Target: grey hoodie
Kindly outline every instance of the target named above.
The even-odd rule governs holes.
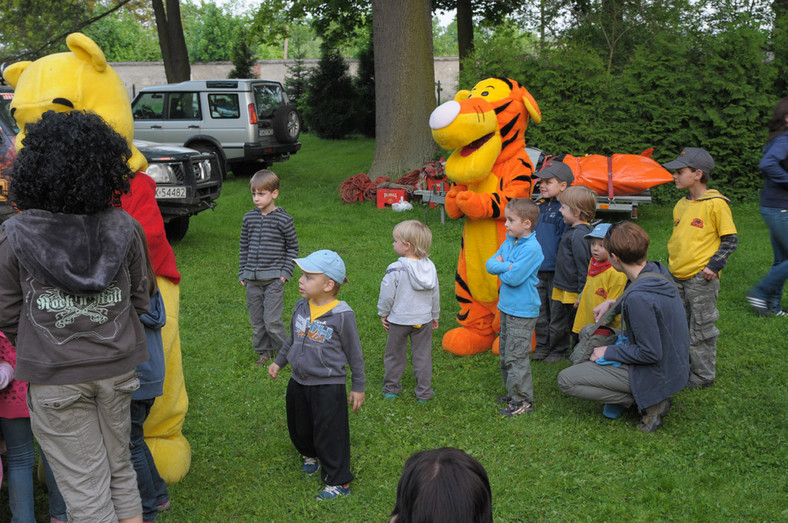
[[[4,222],[5,233],[0,238],[0,329],[17,347],[16,378],[36,384],[72,384],[113,377],[132,370],[148,357],[144,331],[138,315],[147,312],[149,304],[149,284],[141,228],[125,211],[109,208],[94,215],[76,215],[53,213],[41,210],[28,210]]]
[[[380,294],[378,304],[378,315],[387,318],[389,322],[399,325],[416,325],[428,323],[434,319],[438,319],[440,314],[439,293],[439,286],[436,268],[428,257],[416,259],[404,257],[400,257],[397,261],[389,265],[380,287]]]

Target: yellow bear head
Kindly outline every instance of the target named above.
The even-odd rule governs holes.
[[[448,177],[458,184],[471,184],[482,181],[489,175],[494,164],[508,159],[525,147],[524,135],[530,117],[538,124],[541,120],[541,113],[535,101],[528,91],[514,80],[503,78],[489,78],[479,82],[471,89],[458,92],[454,99],[443,104],[434,110],[430,118],[433,138],[443,149],[455,149],[447,161],[445,169]]]
[[[109,65],[103,52],[93,40],[81,33],[72,33],[65,39],[70,52],[49,55],[32,62],[28,61],[11,64],[2,75],[15,90],[11,111],[20,128],[16,143],[17,150],[23,146],[26,124],[38,121],[43,113],[49,110],[59,111],[82,110],[98,114],[126,139],[132,152],[129,165],[134,171],[143,170],[148,166],[145,158],[132,144],[134,129],[129,97],[120,78]]]

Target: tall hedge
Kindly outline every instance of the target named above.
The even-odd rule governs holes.
[[[467,88],[487,76],[508,76],[522,82],[534,96],[543,114],[542,124],[530,124],[525,141],[551,154],[570,153],[574,155],[628,153],[637,154],[650,147],[655,147],[654,158],[661,162],[671,160],[683,147],[697,146],[707,149],[718,164],[709,184],[735,200],[750,199],[761,186],[758,163],[765,138],[765,126],[772,109],[779,98],[775,88],[776,67],[766,54],[768,34],[757,28],[732,24],[713,34],[668,32],[651,34],[632,49],[623,65],[608,72],[606,54],[582,39],[557,42],[538,53],[516,46],[506,49],[493,40],[477,40],[475,57],[465,63],[460,87]],[[486,51],[488,42],[494,53]]]

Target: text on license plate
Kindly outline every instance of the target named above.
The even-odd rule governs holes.
[[[262,137],[263,136],[271,136],[274,134],[273,129],[268,128],[266,129],[258,129],[258,136]]]
[[[167,199],[186,198],[187,192],[185,186],[177,186],[173,187],[156,187],[156,199]]]

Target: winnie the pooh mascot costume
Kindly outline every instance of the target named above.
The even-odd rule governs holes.
[[[454,99],[436,108],[429,119],[433,138],[443,149],[455,149],[446,162],[445,171],[454,184],[446,195],[445,210],[452,219],[466,216],[456,277],[455,290],[460,309],[457,317],[460,327],[448,331],[443,338],[443,348],[456,355],[472,355],[492,348],[500,325],[497,306],[498,294],[498,278],[486,272],[485,264],[503,242],[506,234],[504,209],[510,199],[531,197],[533,167],[525,149],[524,135],[530,118],[539,124],[542,114],[530,93],[516,81],[504,78],[489,78],[478,83],[471,89],[458,92]]]
[[[128,165],[137,173],[131,182],[131,191],[122,197],[122,207],[142,224],[146,234],[151,261],[166,309],[166,323],[162,330],[166,372],[163,395],[157,399],[144,426],[145,438],[161,476],[168,483],[180,481],[190,469],[191,450],[188,442],[181,432],[188,405],[182,366],[178,320],[179,314],[179,285],[180,279],[173,251],[166,239],[163,221],[155,199],[155,182],[143,172],[147,165],[145,158],[133,145],[133,120],[129,98],[121,79],[108,64],[104,54],[94,41],[80,33],[69,34],[66,40],[70,52],[53,54],[31,62],[14,63],[4,71],[4,78],[16,91],[10,108],[20,128],[16,143],[17,149],[22,147],[26,124],[35,122],[48,110],[58,111],[81,110],[98,114],[127,140],[132,152]]]

